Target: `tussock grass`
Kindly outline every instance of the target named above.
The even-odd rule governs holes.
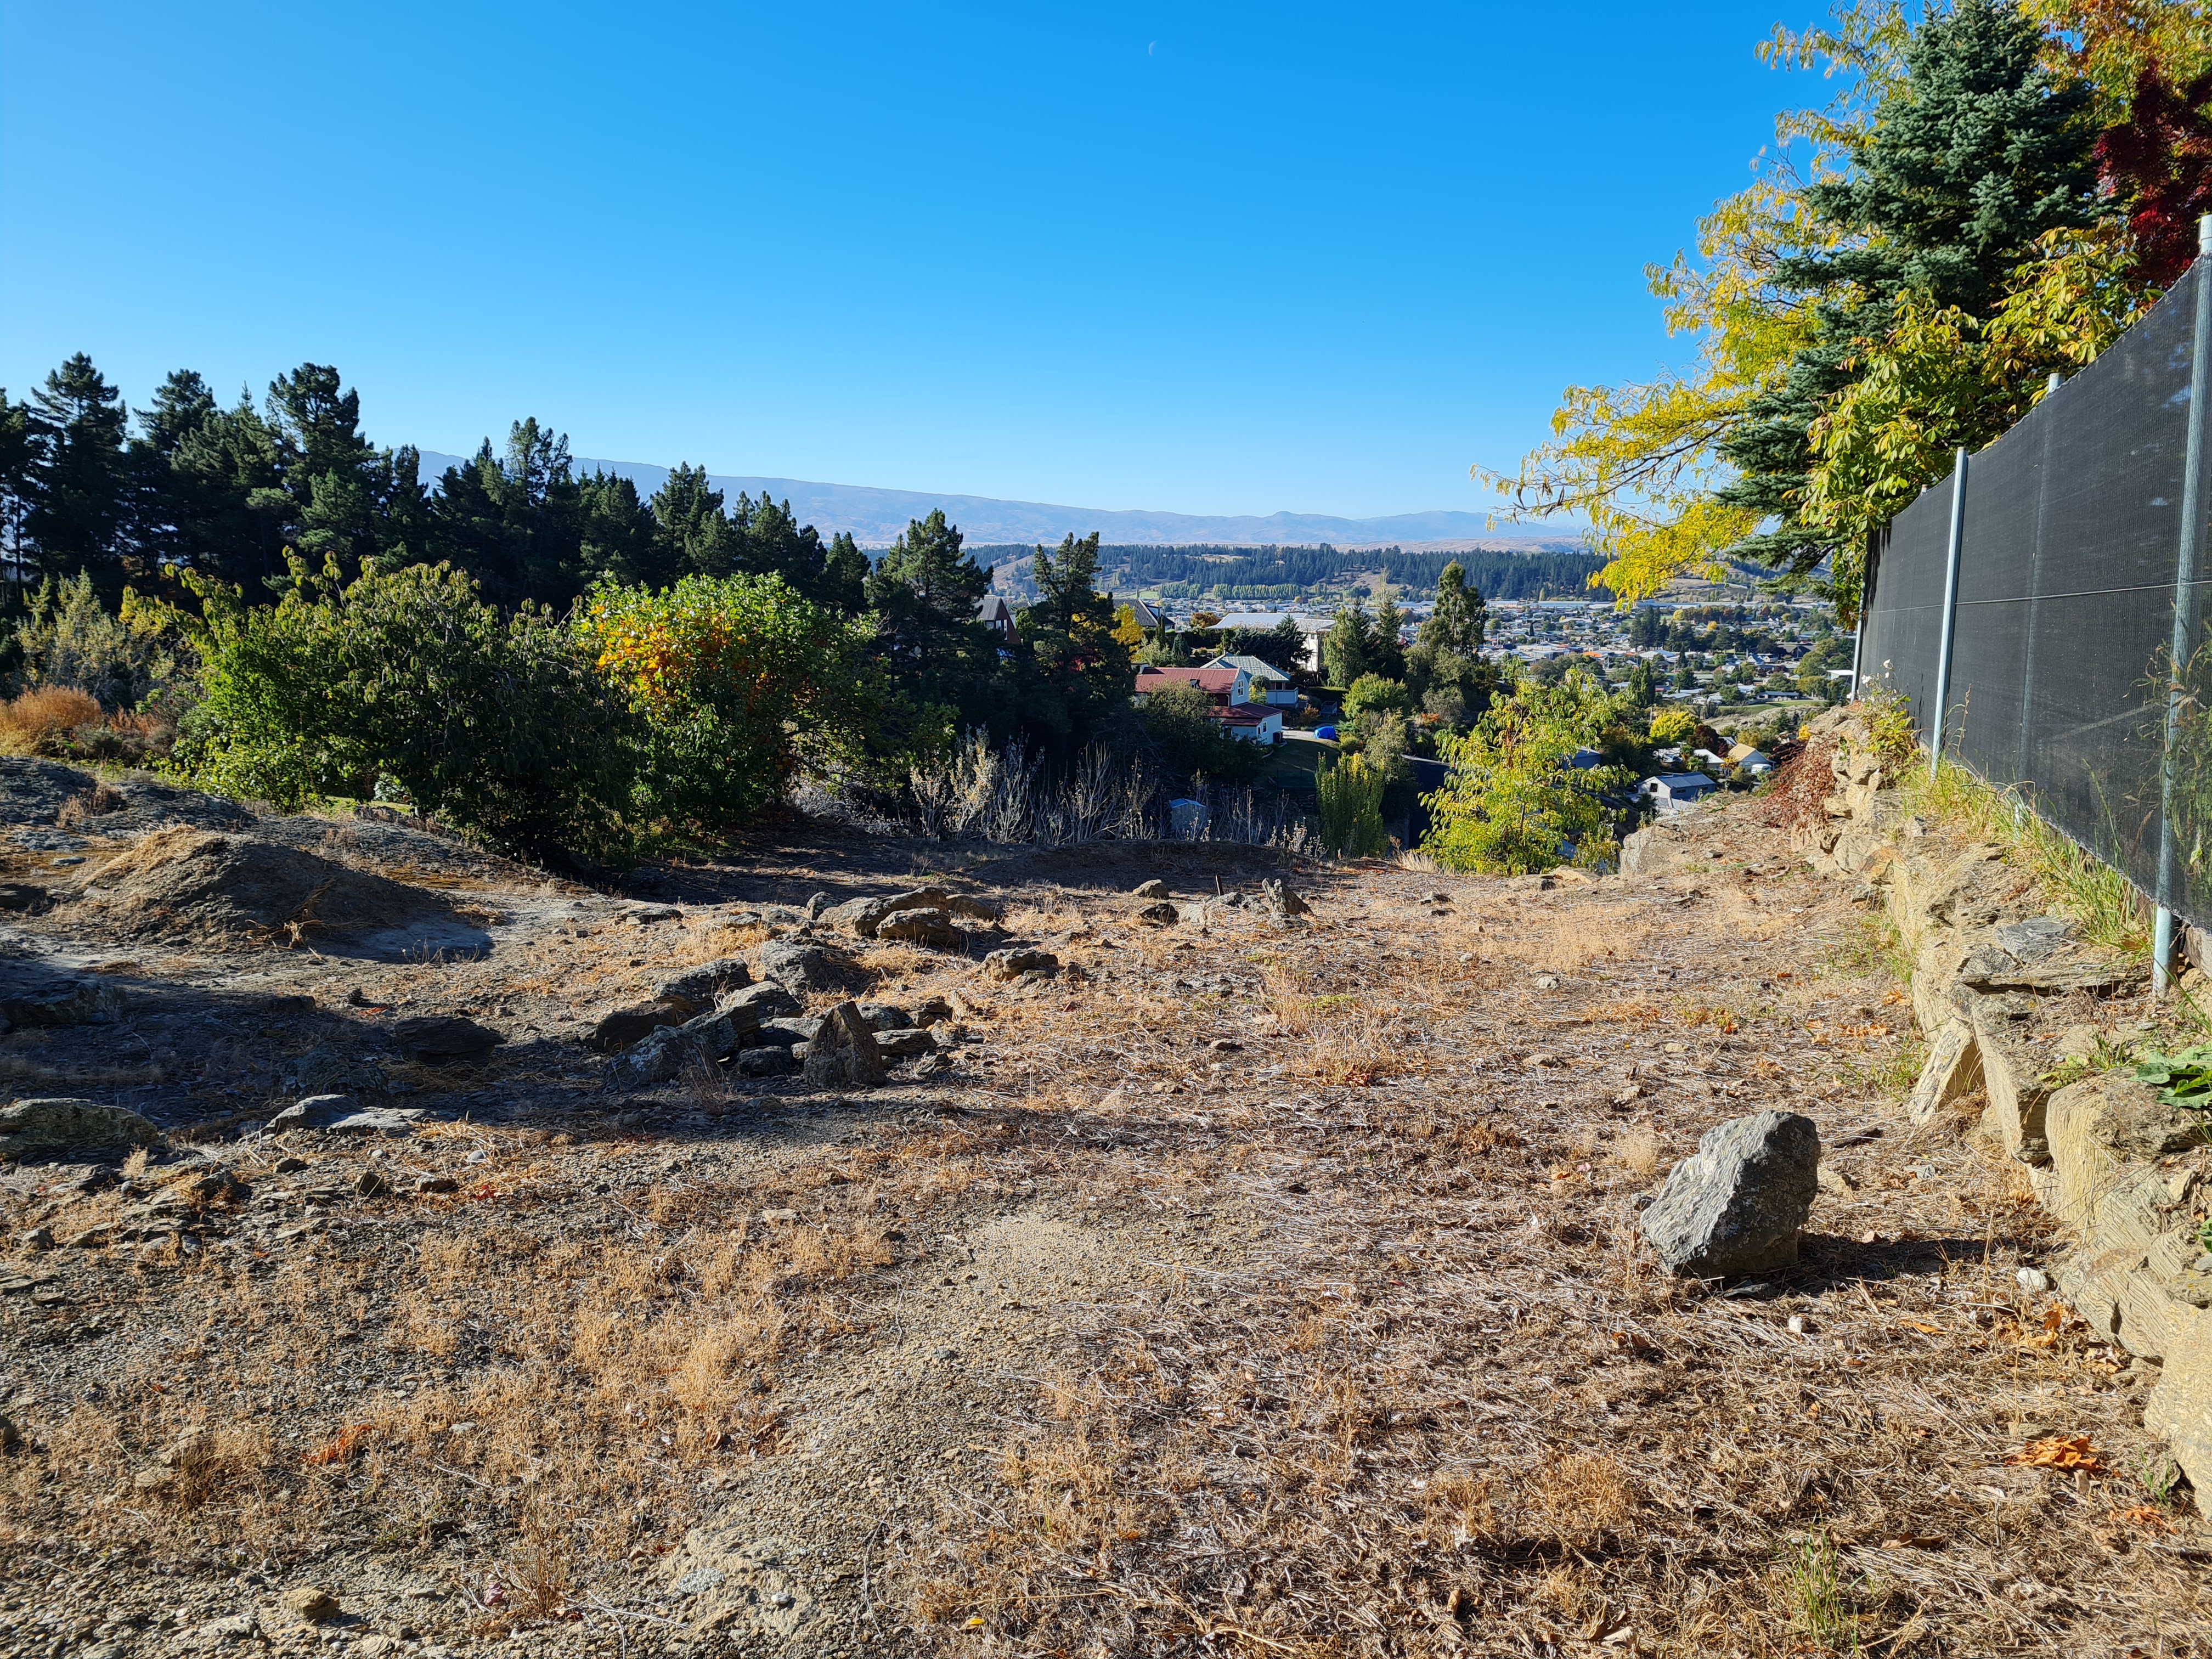
[[[1904,811],[1963,829],[1975,837],[2003,848],[2010,861],[2033,875],[2050,904],[2079,921],[2086,939],[2104,948],[2132,955],[2148,951],[2153,908],[2128,878],[2046,823],[2015,793],[1997,788],[1948,757],[1940,761],[1931,781],[1924,764],[1910,767],[1898,785],[1898,799]]]

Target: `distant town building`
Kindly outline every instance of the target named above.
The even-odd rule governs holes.
[[[996,631],[1009,643],[1017,638],[1017,627],[1014,611],[1004,596],[995,592],[986,593],[978,605],[976,620]]]
[[[1702,799],[1719,787],[1713,780],[1701,773],[1662,775],[1644,780],[1640,789],[1663,810],[1688,805]]]
[[[1247,696],[1255,701],[1263,701],[1272,705],[1295,707],[1300,696],[1292,685],[1289,676],[1266,661],[1241,653],[1218,656],[1205,665],[1210,668],[1233,667],[1245,675],[1249,683]]]

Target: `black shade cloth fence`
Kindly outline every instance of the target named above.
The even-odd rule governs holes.
[[[1944,602],[1957,475],[1929,487],[1872,546],[1859,648],[1861,686],[1888,685],[1906,697],[1924,740],[1940,727],[1943,752],[2002,788],[2197,927],[2212,927],[2212,665],[2198,622],[2207,563],[2200,552],[2185,580],[2185,517],[2198,520],[2192,542],[2201,546],[2204,504],[2184,514],[2196,325],[2206,261],[2201,261],[2148,316],[1966,465],[1948,693],[1939,688],[1946,619]]]

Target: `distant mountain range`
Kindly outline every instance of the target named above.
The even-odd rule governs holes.
[[[1085,509],[1049,504],[817,483],[785,478],[711,475],[713,483],[732,497],[739,493],[789,501],[796,517],[827,534],[848,531],[863,547],[885,547],[914,520],[940,507],[972,544],[1057,544],[1064,536],[1098,531],[1106,543],[1127,544],[1331,545],[1353,547],[1450,542],[1529,550],[1580,546],[1580,534],[1571,526],[1537,532],[1509,524],[1494,530],[1485,514],[1445,510],[1360,519],[1300,514],[1213,516],[1148,511]],[[659,489],[669,469],[647,464],[577,459],[573,465],[580,474],[599,471],[631,478],[644,495]],[[422,476],[431,482],[465,458],[425,451],[422,454]]]

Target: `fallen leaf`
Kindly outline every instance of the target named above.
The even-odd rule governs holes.
[[[1945,1334],[1942,1327],[1917,1321],[1906,1320],[1899,1322],[1902,1327],[1926,1334],[1938,1335]]]
[[[2141,1526],[2156,1533],[2172,1533],[2174,1529],[2163,1513],[2154,1505],[2146,1504],[2135,1505],[2116,1512],[2115,1519]]]
[[[2101,1473],[2106,1466],[2087,1435],[2070,1437],[2056,1437],[2028,1442],[2021,1449],[2008,1455],[2003,1461],[2008,1466],[2057,1469],[2078,1469],[2089,1473]]]
[[[375,1425],[363,1422],[349,1425],[332,1439],[306,1455],[302,1461],[308,1466],[323,1466],[349,1461],[362,1443],[375,1429]]]
[[[1903,1536],[1883,1540],[1881,1549],[1891,1551],[1915,1548],[1936,1548],[1943,1547],[1948,1540],[1938,1535],[1909,1534]]]

